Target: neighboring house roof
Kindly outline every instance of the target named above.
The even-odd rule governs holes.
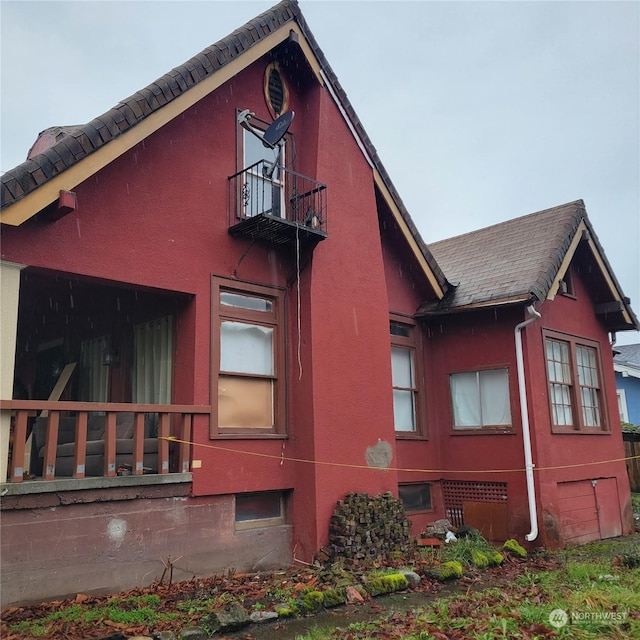
[[[615,346],[614,351],[614,370],[627,376],[631,376],[636,378],[640,378],[640,344]]]
[[[425,244],[394,187],[358,117],[304,19],[296,0],[284,0],[235,31],[90,122],[81,126],[53,128],[42,133],[49,133],[54,129],[64,134],[48,148],[3,175],[0,223],[19,225],[56,201],[61,190],[72,190],[81,182],[181,113],[279,44],[289,41],[298,43],[318,81],[329,90],[373,171],[376,184],[384,196],[406,239],[430,281],[438,297],[442,297],[448,288],[447,279]]]
[[[425,303],[419,310],[420,315],[437,315],[499,305],[526,304],[554,298],[570,264],[576,255],[598,266],[589,283],[598,288],[596,299],[596,312],[605,315],[609,326],[614,330],[639,328],[638,321],[631,309],[629,299],[625,298],[589,220],[582,199],[524,216],[445,240],[430,244],[429,248],[454,287],[442,301]]]

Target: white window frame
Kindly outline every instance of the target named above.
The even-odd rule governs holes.
[[[626,398],[626,394],[624,389],[616,389],[617,396],[618,408],[621,422],[629,423],[628,411],[628,407]]]

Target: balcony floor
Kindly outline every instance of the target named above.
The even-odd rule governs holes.
[[[304,225],[275,216],[263,213],[243,220],[229,228],[229,233],[234,236],[238,236],[265,241],[277,245],[294,245],[298,242],[303,246],[314,246],[327,237],[327,233],[321,230],[316,230]]]

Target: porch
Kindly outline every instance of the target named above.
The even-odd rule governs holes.
[[[8,482],[15,483],[38,480],[51,481],[63,478],[83,479],[90,476],[108,478],[127,476],[182,474],[190,472],[192,433],[195,425],[208,431],[210,407],[206,406],[21,400],[0,400],[0,410],[11,414],[11,429],[8,459]]]

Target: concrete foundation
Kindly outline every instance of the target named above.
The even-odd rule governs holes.
[[[146,586],[160,578],[169,562],[173,563],[173,582],[230,570],[249,571],[289,565],[291,561],[291,527],[287,525],[235,531],[233,496],[224,496],[191,498],[189,494],[190,484],[163,484],[147,486],[118,486],[107,488],[10,495],[4,495],[2,506],[2,585],[1,606],[55,599],[79,593],[111,593],[137,586]]]

